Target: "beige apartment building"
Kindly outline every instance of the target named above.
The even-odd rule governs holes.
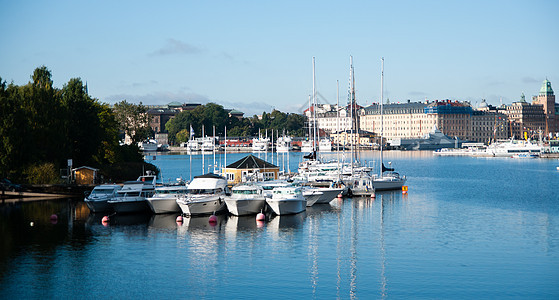
[[[512,105],[506,107],[505,114],[507,114],[509,122],[509,136],[513,137],[516,139],[522,139],[539,134],[539,130],[546,131],[546,117],[544,113],[544,106],[541,104],[531,104],[525,101],[525,97],[523,93],[520,100],[512,103]]]

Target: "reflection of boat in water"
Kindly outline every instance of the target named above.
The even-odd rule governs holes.
[[[225,228],[226,234],[241,232],[245,232],[245,231],[250,233],[254,231],[254,230],[258,228],[258,224],[254,216],[236,216],[232,215],[234,216],[230,216],[226,219]]]
[[[287,229],[293,229],[301,227],[306,217],[306,212],[290,215],[278,215],[272,218],[267,224],[267,228],[271,228],[279,231]]]
[[[202,235],[206,234],[208,231],[213,231],[217,229],[215,228],[220,228],[227,218],[227,215],[217,215],[217,222],[210,224],[208,216],[192,216],[183,218],[182,224],[177,224],[177,229],[179,234],[184,234],[188,231],[189,232],[194,232],[198,233]]]
[[[173,230],[177,228],[177,224],[176,219],[178,214],[158,214],[156,215],[151,215],[151,219],[150,219],[148,224],[150,228],[161,229],[169,229]]]

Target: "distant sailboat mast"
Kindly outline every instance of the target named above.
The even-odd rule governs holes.
[[[380,177],[382,177],[383,171],[383,88],[384,68],[384,57],[382,57],[381,60],[381,92],[380,105],[381,125],[380,147]]]
[[[317,137],[318,133],[317,134],[316,115],[316,104],[317,106],[316,97],[316,87],[315,66],[315,57],[313,57],[313,84],[312,99],[313,111],[312,109],[313,121],[313,131],[314,129],[313,142],[312,140],[313,146],[312,144],[313,154],[316,150],[316,142],[318,141]]]

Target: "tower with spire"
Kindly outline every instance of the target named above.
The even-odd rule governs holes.
[[[533,98],[533,104],[539,104],[543,105],[544,112],[546,117],[546,123],[545,134],[547,135],[550,133],[556,133],[559,129],[559,125],[558,123],[559,119],[557,115],[556,109],[555,96],[553,90],[551,86],[551,82],[546,78],[543,82],[542,86],[538,95]]]

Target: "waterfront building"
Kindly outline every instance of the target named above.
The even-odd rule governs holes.
[[[545,126],[541,130],[545,130],[545,134],[549,136],[549,133],[557,133],[559,130],[559,104],[555,104],[555,96],[551,86],[550,80],[545,79],[538,95],[533,97],[532,104],[542,105],[545,116]]]
[[[349,107],[345,107],[336,105],[324,104],[316,104],[316,117],[317,127],[322,130],[328,134],[332,134],[333,132],[340,131],[351,130],[351,120],[350,116]],[[309,124],[313,124],[313,115],[312,113],[313,107],[309,108],[311,109],[306,109],[304,113],[307,117],[309,121]]]
[[[413,103],[408,101],[407,103],[391,103],[383,104],[383,137],[388,140],[399,138],[414,138],[423,136],[431,131],[437,120],[435,115],[429,115],[425,113],[426,103],[417,102]],[[360,110],[360,130],[372,132],[380,136],[381,132],[381,125],[380,104],[375,103]]]
[[[165,125],[168,121],[176,116],[179,112],[179,110],[172,108],[166,108],[160,107],[162,108],[152,108],[147,111],[148,116],[149,120],[149,124],[154,133],[166,133]]]
[[[223,168],[222,174],[227,180],[228,185],[234,185],[240,182],[271,180],[278,179],[279,167],[261,159],[251,154]]]
[[[504,114],[499,112],[488,110],[473,110],[471,119],[472,131],[472,135],[469,139],[469,141],[480,142],[488,144],[492,141],[501,139],[505,139],[509,136],[508,133],[509,125],[507,116]]]
[[[542,104],[531,104],[526,101],[523,93],[520,100],[512,103],[513,104],[506,107],[505,114],[508,116],[510,136],[516,139],[524,139],[538,134],[540,130],[546,130],[546,117],[544,113],[544,109]]]

